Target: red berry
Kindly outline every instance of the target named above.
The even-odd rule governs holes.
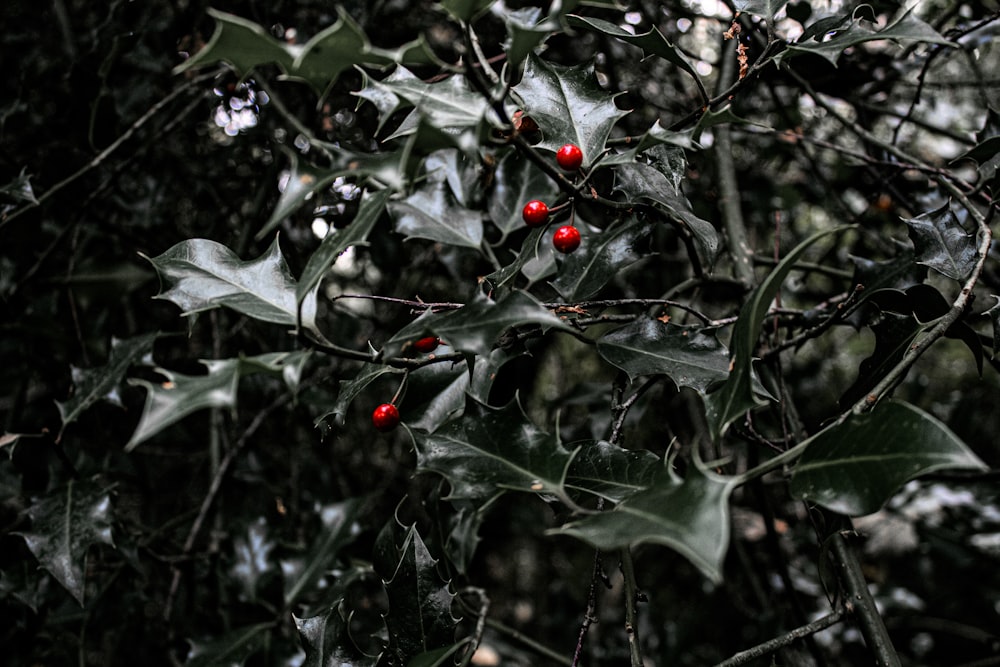
[[[420,353],[428,353],[434,351],[440,343],[440,338],[433,336],[429,336],[416,340],[413,344],[413,348]]]
[[[399,412],[395,405],[389,403],[385,403],[378,406],[374,411],[372,415],[372,421],[375,428],[379,431],[384,433],[392,430],[399,424],[400,418]]]
[[[556,159],[559,166],[564,170],[570,172],[577,171],[581,166],[583,162],[583,154],[580,148],[573,144],[566,144],[560,148],[556,154]]]
[[[522,218],[529,227],[534,227],[542,225],[547,221],[549,214],[549,210],[546,204],[539,200],[530,200],[524,207],[522,211]]]
[[[553,244],[556,250],[562,253],[571,253],[579,247],[581,242],[581,235],[576,227],[569,225],[565,225],[557,229],[553,237]]]

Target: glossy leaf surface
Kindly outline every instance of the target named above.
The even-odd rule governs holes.
[[[632,382],[642,375],[665,374],[679,387],[688,386],[705,395],[711,385],[727,380],[729,373],[729,353],[712,332],[696,327],[680,326],[643,316],[630,324],[610,332],[598,339],[598,351],[605,360],[626,372]]]
[[[126,339],[112,338],[108,363],[102,367],[91,369],[72,368],[73,394],[64,402],[56,402],[62,421],[62,425],[57,439],[60,439],[66,427],[99,400],[108,400],[116,404],[120,404],[118,389],[122,379],[130,366],[152,352],[153,343],[160,336],[157,332]]]
[[[846,421],[832,426],[812,437],[804,452],[792,470],[791,491],[794,496],[844,514],[856,516],[876,512],[906,482],[918,476],[945,469],[985,470],[986,466],[952,431],[931,415],[910,404],[899,401],[885,401],[868,413],[848,417]]]
[[[613,97],[602,90],[597,84],[593,66],[565,67],[530,56],[526,62],[523,78],[514,90],[524,102],[524,109],[537,123],[544,136],[539,147],[555,151],[565,144],[572,143],[581,148],[584,156],[583,167],[588,167],[602,152],[613,127],[626,112],[617,108]]]
[[[513,402],[502,408],[491,408],[469,399],[462,417],[446,424],[433,433],[414,432],[420,469],[441,474],[452,484],[449,498],[484,500],[504,489],[533,493],[544,493],[564,496],[564,482],[573,454],[562,447],[555,436],[544,432],[527,420],[517,403]]]
[[[940,208],[904,222],[908,225],[915,248],[917,262],[957,281],[962,281],[971,273],[976,261],[976,237],[965,229],[948,203]]]
[[[149,260],[156,269],[161,281],[161,291],[157,298],[168,300],[178,305],[186,315],[222,307],[226,307],[255,319],[294,327],[297,322],[296,282],[291,275],[276,238],[265,254],[253,260],[243,261],[224,245],[205,239],[192,239],[179,243],[161,255]],[[315,332],[316,295],[312,293],[307,295],[302,303],[302,325]]]
[[[380,656],[364,656],[354,648],[349,632],[349,612],[341,601],[323,613],[309,618],[299,618],[293,614],[293,619],[306,657],[301,667],[375,667]]]
[[[109,490],[91,481],[72,482],[33,502],[26,510],[31,522],[30,530],[19,533],[36,559],[82,606],[84,602],[87,581],[85,576],[88,549],[95,544],[115,545],[112,536],[113,511]]]
[[[675,550],[696,565],[706,577],[715,582],[721,581],[721,565],[728,547],[730,523],[728,500],[733,487],[731,482],[693,467],[682,483],[663,473],[655,485],[628,497],[613,509],[566,524],[554,532],[574,536],[601,550],[608,550],[650,543],[663,545]]]
[[[627,450],[605,441],[596,441],[591,443],[582,443],[568,470],[566,484],[568,489],[588,492],[614,502],[619,502],[632,495],[653,486],[656,476],[663,470],[663,463],[657,456],[647,450]]]
[[[559,266],[558,277],[550,284],[567,301],[583,300],[598,294],[603,287],[640,258],[638,247],[652,232],[652,223],[634,217],[597,234],[587,234],[581,248],[565,257]]]

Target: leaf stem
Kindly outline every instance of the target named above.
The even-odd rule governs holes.
[[[738,653],[727,659],[715,665],[715,667],[737,667],[748,663],[754,660],[774,653],[778,650],[793,643],[798,640],[817,633],[841,622],[845,614],[844,609],[839,609],[810,623],[794,629],[780,636]]]

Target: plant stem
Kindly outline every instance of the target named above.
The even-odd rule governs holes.
[[[858,560],[841,532],[836,532],[830,538],[839,570],[841,582],[849,596],[848,605],[857,615],[861,632],[869,648],[874,655],[877,667],[901,667],[901,662],[893,646],[882,618],[877,609],[861,570]]]
[[[643,667],[643,663],[638,632],[638,620],[637,615],[638,593],[633,562],[629,547],[620,550],[621,565],[624,581],[624,588],[626,623],[625,627],[628,639],[631,667]]]
[[[811,623],[794,629],[780,636],[734,655],[725,661],[718,663],[714,667],[736,667],[747,663],[758,658],[772,654],[778,650],[798,640],[821,631],[838,623],[843,619],[844,610],[840,609]]]
[[[565,656],[531,638],[519,631],[491,618],[487,618],[486,625],[509,637],[518,641],[543,656],[567,667],[572,667],[572,661]]]

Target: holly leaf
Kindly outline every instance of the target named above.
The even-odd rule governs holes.
[[[564,144],[571,143],[581,148],[584,157],[583,166],[588,167],[602,154],[613,126],[628,112],[616,108],[614,96],[604,92],[597,83],[593,64],[574,67],[565,67],[548,62],[529,54],[522,81],[512,89],[521,99],[524,112],[535,120],[543,134],[540,148],[556,151]]]
[[[309,297],[338,257],[350,247],[365,244],[368,237],[385,208],[391,192],[387,189],[364,196],[353,221],[343,229],[331,230],[310,257],[296,288],[296,299],[301,302]]]
[[[510,327],[533,324],[548,328],[567,330],[568,326],[530,295],[521,291],[514,291],[496,302],[477,292],[472,301],[459,309],[429,315],[423,322],[423,328],[447,342],[454,350],[475,355],[488,354],[501,334]]]
[[[651,160],[650,164],[635,162],[618,165],[615,169],[615,190],[623,193],[628,200],[648,202],[670,218],[691,231],[703,259],[707,264],[713,263],[719,252],[720,244],[717,232],[711,224],[695,215],[680,186],[685,176],[686,166],[683,151],[678,148],[658,144],[645,153]]]
[[[536,200],[551,203],[558,197],[559,191],[554,181],[518,151],[510,151],[502,158],[497,166],[494,176],[494,187],[490,193],[487,205],[490,218],[503,234],[499,243],[504,241],[510,232],[524,228],[522,209],[527,201]]]
[[[704,86],[696,70],[682,53],[655,27],[646,33],[634,34],[615,24],[596,18],[571,15],[566,18],[570,26],[584,28],[596,31],[641,48],[643,52],[643,59],[655,55],[677,66],[694,78],[700,90],[704,92]],[[708,99],[707,92],[702,98]]]
[[[324,613],[308,618],[293,617],[306,658],[300,667],[376,667],[380,656],[369,657],[362,654],[354,645],[349,633],[350,614],[342,601],[338,601]]]
[[[160,278],[161,291],[155,298],[172,301],[182,309],[184,316],[220,307],[226,307],[258,320],[296,327],[298,314],[297,285],[280,250],[277,236],[265,254],[254,260],[242,261],[226,246],[206,239],[190,239],[177,244],[158,257],[150,259]],[[315,323],[316,307],[316,295],[315,290],[302,300],[302,326],[320,335]]]
[[[67,426],[99,400],[107,400],[117,405],[121,405],[119,390],[120,383],[129,367],[145,356],[151,353],[153,344],[160,334],[156,332],[125,339],[112,338],[108,362],[105,366],[86,370],[71,366],[71,374],[74,388],[71,396],[64,402],[55,401],[63,423],[55,441],[60,441]]]
[[[33,191],[30,181],[30,177],[23,167],[19,176],[8,182],[0,186],[0,195],[8,198],[16,202],[24,202],[30,204],[37,205],[38,203]]]
[[[109,489],[90,481],[77,482],[71,481],[65,486],[31,503],[26,512],[32,523],[28,531],[16,533],[24,539],[29,549],[42,566],[83,606],[86,587],[86,561],[88,551],[93,544],[104,544],[115,547],[112,537],[113,513]]]
[[[468,395],[484,405],[489,403],[489,396],[495,380],[501,369],[505,364],[519,357],[528,355],[523,347],[515,349],[494,348],[489,354],[476,357],[471,380],[467,391]]]
[[[695,565],[707,577],[718,584],[722,578],[722,565],[728,545],[730,525],[728,501],[735,483],[692,466],[684,480],[679,481],[664,473],[655,484],[626,498],[611,510],[569,523],[552,532],[576,537],[600,550],[610,550],[650,543],[661,544],[677,551]]]
[[[340,381],[338,397],[333,409],[316,420],[317,425],[324,423],[332,417],[337,425],[343,425],[350,405],[370,384],[386,376],[402,374],[405,370],[380,364],[370,363],[364,365],[361,370],[353,379]]]
[[[129,383],[144,387],[147,393],[143,411],[138,424],[125,448],[129,452],[146,440],[190,414],[206,408],[236,408],[238,381],[245,376],[266,373],[283,378],[289,385],[295,385],[307,352],[272,353],[246,358],[218,360],[200,360],[207,369],[207,374],[196,376],[182,374],[160,368],[155,370],[167,380],[156,384],[140,379],[132,379]]]
[[[432,432],[464,409],[466,392],[470,384],[470,373],[465,364],[447,364],[439,363],[423,367],[410,374],[407,388],[406,409],[408,416],[407,423],[409,427]],[[442,349],[440,353],[447,353],[447,349]]]
[[[834,511],[853,516],[869,514],[879,510],[904,483],[918,476],[945,469],[987,470],[987,466],[945,425],[929,414],[903,401],[882,401],[871,411],[862,415],[852,414],[844,421],[836,423],[806,441],[805,450],[793,468],[790,489],[793,496],[821,505]]]
[[[604,230],[599,234],[586,236],[586,241],[579,250],[564,257],[559,267],[558,277],[550,284],[566,301],[577,301],[589,298],[596,294],[609,282],[626,268],[641,259],[635,247],[650,235],[653,225],[632,215],[628,220]]]
[[[419,470],[439,473],[449,481],[452,487],[449,499],[486,500],[502,489],[565,497],[564,483],[569,464],[574,454],[565,450],[559,443],[557,437],[543,432],[526,419],[515,400],[503,408],[492,408],[470,398],[461,417],[442,426],[433,434],[417,431],[413,433],[417,446],[418,466]]]
[[[317,587],[320,580],[328,573],[340,551],[355,540],[360,531],[358,521],[363,505],[363,498],[350,498],[343,501],[323,506],[318,513],[322,526],[306,554],[301,558],[286,560],[282,562],[281,570],[284,577],[284,607],[289,608],[300,600],[303,594]]]
[[[653,485],[656,477],[662,470],[663,464],[659,457],[647,450],[627,450],[600,439],[600,441],[582,444],[570,465],[566,480],[567,489],[587,492],[617,503],[634,494],[649,488]]]
[[[395,222],[395,230],[409,238],[422,238],[446,244],[479,249],[483,239],[483,224],[480,212],[460,206],[448,187],[443,175],[430,175],[421,188],[402,201],[390,202],[388,208]]]
[[[922,283],[926,278],[927,272],[925,268],[915,263],[915,255],[912,249],[906,247],[897,255],[891,259],[879,262],[852,255],[848,257],[854,265],[854,273],[852,279],[852,285],[863,285],[864,291],[861,295],[862,299],[884,288],[903,289],[913,285]]]
[[[735,0],[734,5],[738,12],[742,13],[746,13],[761,17],[768,21],[772,21],[776,13],[782,9],[789,0]]]
[[[242,665],[253,655],[262,649],[268,641],[271,631],[276,627],[272,621],[258,624],[240,627],[230,631],[220,637],[206,640],[188,640],[191,647],[184,665],[188,667],[230,667]]]
[[[406,665],[415,656],[452,644],[457,620],[450,614],[454,596],[446,583],[441,580],[436,569],[437,562],[430,554],[415,527],[410,527],[402,548],[402,554],[391,580],[385,582],[385,589],[388,599],[389,609],[384,618],[389,638],[389,648],[399,665]]]
[[[454,130],[465,128],[476,128],[486,115],[489,107],[488,102],[483,96],[470,88],[464,77],[458,76],[451,76],[437,82],[427,83],[402,66],[394,71],[393,75],[380,82],[372,80],[371,85],[393,95],[399,100],[403,100],[418,110],[419,116],[433,127],[441,129]],[[401,101],[392,111],[402,107]],[[398,129],[393,136],[400,136]]]
[[[208,7],[207,12],[216,22],[213,35],[203,48],[174,69],[174,74],[179,74],[191,69],[223,61],[230,65],[240,77],[244,77],[258,65],[276,63],[286,72],[292,69],[294,58],[293,50],[287,45],[271,36],[265,28],[251,21]]]
[[[661,374],[668,376],[679,388],[686,385],[705,395],[710,387],[726,380],[729,376],[729,353],[716,337],[713,331],[695,326],[681,326],[642,316],[629,324],[606,334],[597,341],[598,353],[608,362],[626,372],[631,382],[642,375]]]
[[[483,12],[493,4],[496,0],[441,0],[441,6],[456,20],[462,22],[469,22]]]
[[[733,330],[730,347],[732,371],[723,386],[706,396],[706,415],[712,440],[718,441],[735,419],[747,411],[760,406],[753,388],[753,357],[764,319],[783,281],[799,259],[815,242],[829,235],[842,232],[845,228],[838,228],[814,234],[801,243],[779,262],[760,285],[754,289],[743,306]]]
[[[845,49],[866,42],[876,40],[891,40],[898,43],[917,42],[940,44],[955,47],[955,43],[946,39],[932,27],[917,17],[911,7],[901,14],[895,21],[879,31],[873,29],[870,22],[853,14],[846,16],[837,26],[825,26],[814,35],[808,30],[805,32],[814,38],[805,40],[806,35],[797,43],[789,44],[786,50],[774,57],[779,65],[782,59],[802,53],[812,53],[822,57],[835,66],[841,54]],[[827,36],[833,32],[832,38]]]
[[[550,17],[540,21],[541,15],[541,9],[534,7],[527,7],[520,9],[505,11],[504,18],[508,36],[508,41],[506,45],[507,67],[519,67],[538,44],[545,40],[548,36],[559,29],[559,23]]]
[[[513,262],[484,277],[483,281],[489,289],[489,293],[499,296],[509,293],[516,278],[523,273],[529,280],[542,278],[556,268],[554,256],[555,252],[551,244],[543,243],[547,233],[546,227],[542,226],[533,228],[528,234],[523,242],[520,250]],[[533,272],[531,268],[537,268],[538,272]]]
[[[916,250],[916,261],[948,277],[960,282],[965,280],[971,273],[975,265],[977,256],[975,235],[966,231],[958,217],[952,209],[949,202],[938,209],[923,214],[913,219],[903,220],[909,228],[910,236]]]
[[[910,314],[901,314],[889,312],[883,312],[869,325],[875,336],[875,346],[871,355],[859,364],[858,376],[854,383],[844,392],[839,401],[841,409],[847,409],[867,394],[901,360],[922,327]]]
[[[970,159],[976,162],[979,175],[979,185],[992,184],[996,179],[1000,165],[1000,114],[992,106],[988,106],[986,119],[982,130],[977,133],[975,146],[956,158],[953,162],[965,159]]]
[[[265,517],[259,517],[253,522],[248,524],[245,531],[233,537],[233,563],[229,571],[234,582],[239,585],[241,599],[252,602],[257,600],[257,590],[275,570],[272,554],[276,544],[269,534],[269,527]]]

